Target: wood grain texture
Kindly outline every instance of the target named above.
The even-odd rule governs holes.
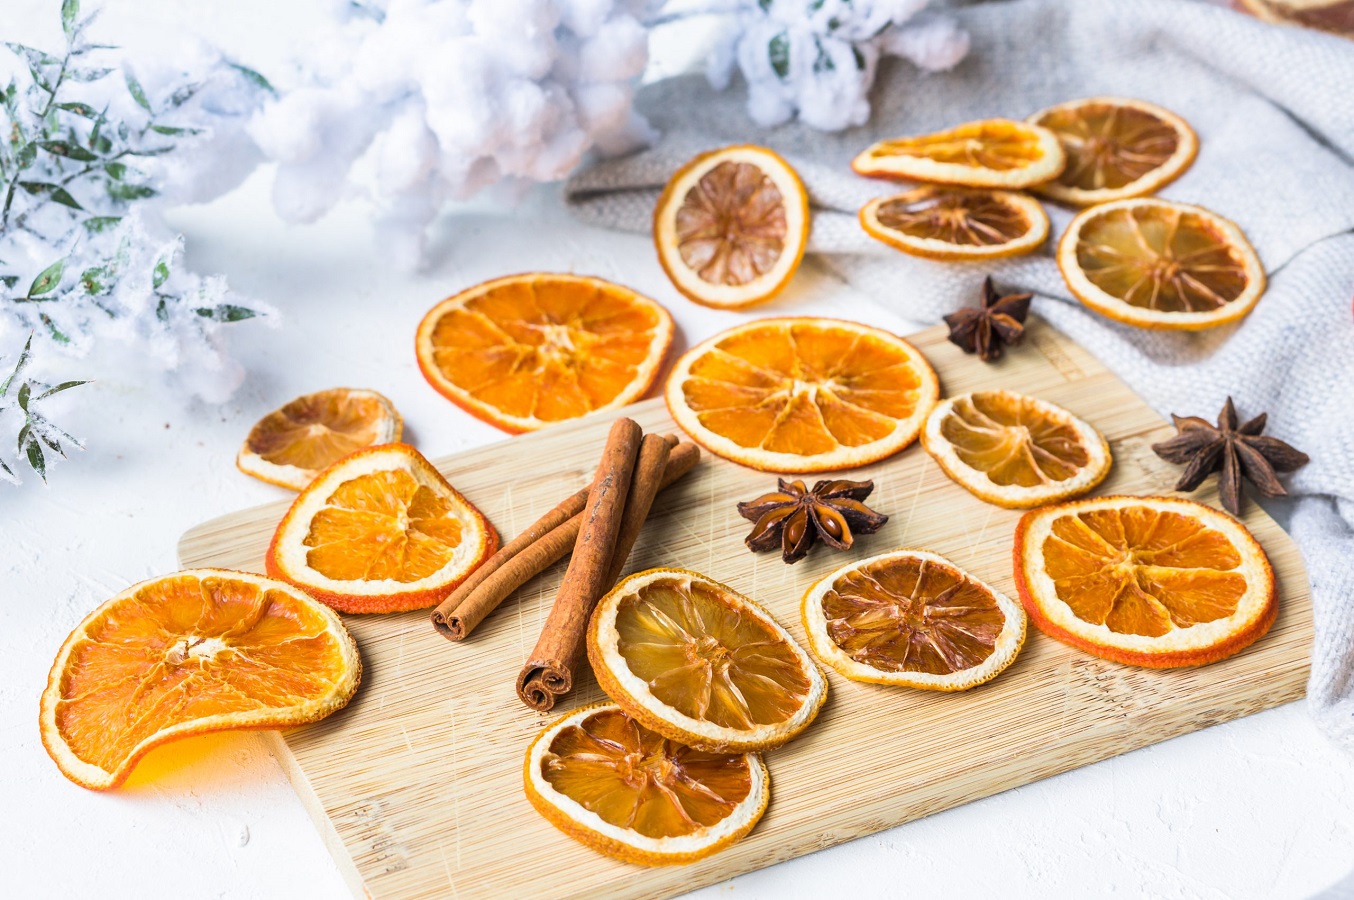
[[[511,596],[465,643],[453,644],[434,632],[425,611],[381,616],[346,616],[366,663],[364,683],[350,707],[323,722],[282,735],[278,751],[344,872],[372,897],[657,897],[677,894],[1133,749],[1297,699],[1304,690],[1312,631],[1308,584],[1295,545],[1257,505],[1248,501],[1245,522],[1268,552],[1278,576],[1282,608],[1269,635],[1236,657],[1201,669],[1154,671],[1111,664],[1060,644],[1033,629],[1016,663],[995,681],[966,693],[944,694],[852,683],[831,672],[828,702],[816,724],[789,745],[766,756],[773,786],[770,810],[749,838],[710,859],[685,867],[650,869],[610,861],[557,832],[531,809],[520,786],[524,752],[533,734],[556,716],[604,699],[586,668],[576,689],[549,715],[532,714],[517,699],[513,681],[538,636],[564,568],[558,563]],[[1081,349],[1043,323],[1031,322],[1030,340],[995,365],[985,365],[946,342],[944,328],[930,329],[911,338],[936,366],[945,394],[995,386],[1030,393],[1065,406],[1100,429],[1110,441],[1116,466],[1097,493],[1164,494],[1179,472],[1153,455],[1148,444],[1174,432],[1130,390]],[[707,456],[687,478],[659,496],[626,570],[668,565],[696,569],[761,601],[803,643],[798,602],[810,583],[850,558],[819,546],[801,563],[786,567],[775,554],[752,555],[741,542],[749,526],[734,505],[772,488],[774,477]],[[870,505],[892,517],[880,533],[860,539],[855,555],[866,556],[897,547],[930,548],[1014,596],[1010,542],[1019,513],[984,504],[947,479],[918,444],[853,476],[877,481]],[[484,511],[505,536],[512,536],[590,479],[611,419],[578,421],[435,461],[453,484]],[[199,525],[182,537],[181,564],[262,571],[265,546],[288,503],[282,501]],[[675,428],[661,402],[652,399],[627,410],[648,431]],[[1217,506],[1211,486],[1195,498]]]

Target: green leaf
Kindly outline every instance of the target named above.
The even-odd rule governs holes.
[[[820,73],[826,71],[835,71],[836,66],[831,57],[823,46],[820,40],[816,36],[814,37],[817,52],[813,67],[814,73]]]
[[[103,166],[104,171],[112,178],[116,180],[122,180],[126,174],[127,168],[125,164],[118,162],[109,162]]]
[[[195,310],[198,315],[219,322],[236,322],[252,318],[258,315],[257,311],[231,304],[222,304],[212,308],[203,307]]]
[[[77,381],[67,381],[48,389],[38,396],[35,400],[41,400],[58,393],[74,387],[89,383],[86,379]]]
[[[68,345],[70,342],[70,337],[62,331],[54,322],[48,314],[42,313],[39,317],[43,324],[47,329],[53,340],[62,345]]]
[[[7,395],[9,389],[14,381],[21,373],[24,369],[29,359],[31,350],[32,334],[30,333],[20,357],[11,373],[0,386],[0,397]]]
[[[158,289],[168,280],[170,274],[169,259],[163,257],[156,262],[153,270],[152,277],[153,288]]]
[[[130,72],[126,72],[125,77],[127,86],[130,93],[135,102],[147,112],[151,112],[151,105],[140,83]]]
[[[17,397],[19,408],[25,412],[28,412],[28,404],[31,393],[31,386],[29,382],[25,381],[20,387]]]
[[[62,24],[63,30],[67,35],[71,35],[74,30],[76,20],[79,14],[80,5],[78,0],[63,0],[62,7]]]
[[[39,475],[46,484],[46,463],[42,452],[41,445],[36,441],[30,439],[27,444],[26,453],[27,458],[30,465]]]
[[[2,284],[8,289],[12,289],[17,283],[20,277],[16,275],[4,275],[0,277],[0,284]]]
[[[67,70],[66,77],[77,82],[92,82],[100,80],[113,72],[114,68],[101,67],[96,68],[76,68]]]
[[[17,151],[15,158],[19,168],[24,169],[28,168],[32,165],[36,158],[37,145],[34,143],[27,143]]]
[[[163,135],[173,136],[186,135],[195,135],[201,133],[201,129],[186,127],[177,127],[155,124],[149,127],[154,132]]]
[[[55,104],[56,108],[64,110],[85,118],[94,119],[98,115],[92,107],[84,103],[78,102],[62,102]]]
[[[106,267],[99,267],[87,268],[80,276],[80,282],[88,295],[98,295],[104,293],[107,288],[106,280],[108,273]]]
[[[864,71],[866,67],[867,61],[862,51],[853,44],[851,47],[856,67],[858,71]]]
[[[156,191],[148,185],[132,184],[117,182],[108,185],[108,191],[112,199],[129,201],[148,198],[156,195]]]
[[[790,65],[790,49],[788,36],[786,32],[780,32],[770,40],[768,47],[768,53],[770,65],[780,79],[788,77]]]
[[[156,308],[156,319],[163,323],[167,323],[169,319],[168,310],[165,299],[161,298]]]
[[[20,187],[24,188],[29,193],[34,195],[47,194],[53,201],[77,210],[84,209],[65,189],[58,185],[48,183],[32,182],[19,182]]]
[[[37,431],[38,438],[49,448],[63,458],[67,458],[65,453],[59,443],[55,439],[41,431]]]
[[[175,90],[168,101],[171,108],[177,108],[190,99],[204,86],[200,83],[195,83],[182,86]]]
[[[256,87],[261,89],[276,97],[278,92],[265,77],[255,70],[246,66],[231,62],[226,63],[238,72],[249,82]]]
[[[121,217],[111,216],[101,216],[87,219],[82,223],[87,233],[92,234],[100,234],[114,227],[121,221]]]
[[[88,162],[98,160],[97,156],[84,148],[64,141],[40,141],[39,146],[55,155],[79,161]]]
[[[48,293],[55,289],[59,284],[64,271],[65,258],[58,260],[40,273],[30,287],[27,296],[32,297]]]

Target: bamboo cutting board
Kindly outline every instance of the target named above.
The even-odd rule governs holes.
[[[773,795],[766,817],[746,839],[714,857],[689,866],[651,869],[610,861],[555,831],[526,802],[520,781],[525,750],[534,733],[557,714],[605,699],[585,669],[574,694],[547,716],[528,711],[515,695],[514,680],[537,638],[564,568],[562,562],[523,587],[460,645],[436,635],[425,613],[345,617],[361,648],[365,682],[348,708],[318,724],[277,735],[277,752],[356,894],[382,898],[471,897],[649,898],[674,895],[1152,743],[1297,699],[1304,690],[1312,632],[1308,586],[1298,552],[1286,534],[1252,501],[1244,521],[1271,556],[1281,593],[1280,617],[1268,636],[1238,656],[1200,669],[1155,671],[1116,665],[1068,648],[1033,629],[1016,663],[995,681],[965,693],[944,694],[852,683],[829,671],[829,698],[818,720],[803,736],[767,756]],[[1027,344],[991,366],[949,345],[944,328],[927,329],[911,339],[934,362],[946,394],[995,386],[1030,393],[1067,407],[1108,436],[1116,463],[1100,493],[1162,494],[1179,472],[1154,456],[1148,444],[1174,432],[1129,389],[1084,351],[1040,321],[1031,323]],[[696,569],[761,601],[800,642],[799,600],[810,583],[853,557],[820,546],[794,567],[782,564],[778,554],[752,555],[741,542],[749,526],[734,505],[774,487],[774,477],[706,456],[690,476],[661,495],[633,553],[629,571],[661,565]],[[877,481],[869,505],[892,516],[883,531],[860,539],[855,558],[905,546],[931,549],[1013,596],[1011,540],[1019,513],[984,504],[948,480],[922,448],[915,446],[852,475]],[[443,472],[509,538],[591,479],[610,416],[565,425],[435,461]],[[183,566],[216,566],[262,571],[266,544],[288,504],[283,501],[203,523],[183,536],[178,552]],[[675,431],[661,400],[649,400],[629,410],[646,430]],[[1211,487],[1198,498],[1216,506]]]

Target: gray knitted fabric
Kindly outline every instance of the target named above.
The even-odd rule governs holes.
[[[1036,310],[1117,372],[1161,412],[1213,416],[1231,394],[1243,418],[1268,410],[1269,432],[1310,453],[1313,461],[1287,480],[1297,499],[1289,525],[1307,563],[1316,609],[1316,636],[1308,695],[1313,716],[1333,739],[1354,752],[1354,289],[1354,43],[1320,33],[1268,26],[1222,8],[1173,0],[1019,0],[971,5],[955,12],[974,38],[970,56],[952,72],[927,75],[895,60],[881,67],[870,125],[833,135],[792,124],[761,132],[748,122],[739,88],[716,94],[699,75],[656,82],[641,92],[637,105],[664,136],[651,150],[582,171],[566,185],[570,206],[585,221],[626,230],[648,231],[658,191],[675,168],[696,152],[729,143],[758,142],[781,151],[806,180],[815,212],[809,249],[847,281],[906,318],[930,321],[975,299],[983,276],[992,272],[1003,286],[1036,291]],[[1148,332],[1118,325],[1085,310],[1069,296],[1052,258],[1052,241],[1038,254],[993,264],[938,263],[906,256],[872,240],[858,226],[857,210],[867,198],[899,188],[852,175],[848,160],[874,140],[935,129],[993,115],[1020,118],[1054,103],[1097,94],[1150,99],[1185,117],[1198,131],[1202,149],[1190,170],[1160,195],[1203,205],[1239,223],[1254,243],[1270,276],[1268,291],[1243,323],[1198,334]],[[1071,213],[1049,205],[1055,236],[1067,225]]]

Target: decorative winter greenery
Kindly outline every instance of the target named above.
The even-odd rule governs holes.
[[[82,381],[68,381],[53,386],[28,378],[26,371],[30,362],[32,341],[30,335],[13,369],[0,385],[0,434],[18,434],[15,443],[19,459],[26,462],[45,482],[49,452],[65,457],[65,447],[83,448],[81,442],[49,421],[39,410],[42,401],[60,392],[87,383]],[[19,483],[19,478],[9,463],[0,454],[0,478],[13,484]]]
[[[205,400],[223,400],[237,385],[243,373],[225,354],[219,331],[222,325],[258,316],[265,309],[231,300],[223,277],[199,277],[181,264],[182,238],[169,232],[157,215],[165,199],[205,199],[201,184],[212,146],[237,134],[270,86],[259,74],[215,56],[144,81],[107,46],[91,42],[86,35],[96,15],[81,17],[78,0],[64,0],[60,12],[66,47],[55,53],[14,43],[5,44],[19,65],[0,69],[0,332],[35,332],[40,348],[60,348],[76,356],[109,355],[107,344],[119,344],[132,372],[159,369]],[[240,177],[258,161],[252,148]]]

